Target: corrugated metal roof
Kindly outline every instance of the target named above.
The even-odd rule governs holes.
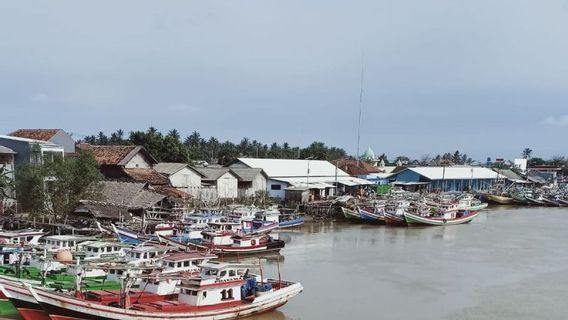
[[[314,183],[325,183],[330,184],[333,186],[335,182],[335,177],[312,177],[310,176],[308,180],[307,177],[281,178],[273,179],[275,180],[285,182],[293,186],[298,186],[305,185],[309,183],[310,185]],[[349,177],[338,177],[337,180],[338,183],[350,186],[363,185],[369,185],[374,183],[367,180],[348,176]]]
[[[498,174],[510,180],[517,181],[522,181],[523,179],[523,178],[511,170],[509,169],[500,169],[495,170]]]
[[[0,154],[16,154],[16,152],[11,149],[7,147],[3,146],[0,145]]]
[[[175,174],[176,173],[183,169],[183,168],[188,167],[188,165],[184,163],[163,162],[160,162],[154,166],[154,168],[157,172],[169,175]]]
[[[487,168],[479,167],[456,166],[452,167],[417,167],[407,168],[407,169],[415,172],[431,180],[438,180],[445,179],[449,180],[454,179],[497,179],[497,173]]]
[[[251,182],[260,174],[262,174],[263,170],[259,168],[230,168],[230,171],[234,173],[237,177],[239,181],[250,182]]]
[[[308,166],[310,171],[309,175],[315,177],[319,176],[328,177],[332,177],[336,175],[336,167],[330,162],[323,160],[290,159],[270,159],[248,158],[238,158],[238,160],[251,168],[262,168],[269,178],[290,177],[304,177],[308,175]],[[337,169],[337,176],[349,176],[347,173],[340,169]]]
[[[230,169],[226,167],[213,168],[209,167],[194,167],[193,169],[200,173],[203,177],[202,180],[209,181],[214,181],[220,178],[221,176],[230,171]]]

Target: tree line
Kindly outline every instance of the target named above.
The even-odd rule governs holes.
[[[309,157],[320,160],[334,160],[347,157],[346,151],[342,148],[326,146],[323,142],[316,141],[304,148],[293,146],[286,142],[281,144],[274,142],[269,145],[256,140],[252,140],[246,137],[241,139],[240,143],[234,143],[228,140],[223,142],[213,137],[207,139],[201,136],[199,132],[195,131],[183,139],[178,130],[174,129],[164,134],[152,126],[145,131],[130,131],[127,136],[124,131],[120,129],[108,135],[103,132],[85,137],[82,142],[98,145],[141,145],[154,157],[161,162],[176,162],[191,163],[199,161],[205,161],[209,163],[225,165],[239,157],[291,159],[304,159]]]

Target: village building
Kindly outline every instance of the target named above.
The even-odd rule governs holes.
[[[75,153],[75,141],[70,134],[65,131],[61,129],[19,129],[9,134],[9,136],[43,141],[50,142],[56,145],[63,147],[65,153]]]
[[[230,170],[238,179],[238,198],[249,197],[253,197],[259,192],[266,192],[267,186],[268,177],[262,169],[258,168],[230,168]]]
[[[65,151],[62,146],[47,141],[3,135],[0,135],[0,146],[3,146],[13,151],[14,160],[14,164],[16,167],[21,164],[26,163],[41,164],[45,161],[52,161],[57,157],[64,157]]]
[[[208,188],[214,191],[215,196],[220,199],[233,199],[238,198],[238,178],[229,168],[223,167],[197,167],[192,168],[202,175],[201,180],[202,187],[207,189]],[[209,198],[213,198],[210,195]]]
[[[557,166],[553,165],[529,165],[527,168],[527,175],[528,179],[536,183],[539,183],[545,185],[549,185],[550,187],[554,187],[558,185],[558,174],[562,171],[562,167]]]
[[[201,180],[203,176],[202,174],[187,164],[181,163],[160,162],[154,166],[154,170],[163,175],[167,177],[171,186],[181,191],[193,194],[201,188]]]
[[[487,190],[497,182],[498,174],[494,171],[487,168],[480,167],[460,166],[452,166],[450,167],[409,167],[398,172],[393,175],[394,180],[393,185],[401,186],[408,190],[415,191],[421,190],[430,191],[441,191],[446,192],[470,190]]]
[[[328,161],[321,160],[299,159],[270,159],[248,158],[239,158],[229,164],[230,169],[245,168],[256,168],[261,169],[267,174],[267,191],[270,197],[284,199],[286,196],[286,190],[296,193],[302,193],[309,192],[309,196],[310,200],[320,199],[336,195],[336,184],[343,192],[349,188],[364,186],[372,183],[365,180],[353,177],[344,171],[338,168]]]
[[[80,205],[74,210],[75,224],[86,226],[91,224],[94,219],[101,221],[130,221],[134,217],[141,217],[144,215],[150,215],[160,216],[172,214],[177,206],[176,202],[165,194],[154,191],[148,183],[140,183],[117,181],[102,181],[101,186],[100,197],[82,200]]]

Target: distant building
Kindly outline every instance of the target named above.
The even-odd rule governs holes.
[[[553,165],[530,165],[527,169],[527,174],[529,179],[537,183],[543,184],[542,179],[546,180],[546,184],[548,184],[551,186],[556,186],[558,183],[558,174],[562,171],[562,167],[557,166]],[[539,177],[543,179],[535,178]]]
[[[9,134],[9,136],[24,138],[49,142],[60,146],[64,148],[65,153],[75,153],[75,142],[71,135],[61,129],[19,129]]]
[[[238,197],[238,177],[231,172],[229,168],[221,167],[195,167],[194,169],[202,175],[201,182],[203,187],[208,187],[215,188],[216,190],[217,197],[221,199],[233,199]]]
[[[523,174],[525,174],[527,170],[527,166],[528,160],[526,159],[514,159],[513,165]]]
[[[308,189],[314,200],[317,199],[331,196],[336,194],[336,190],[335,181],[344,190],[347,188],[357,187],[372,184],[368,181],[351,176],[328,161],[320,160],[296,159],[271,159],[249,158],[239,158],[228,165],[231,169],[240,168],[258,168],[263,170],[266,174],[268,178],[267,183],[267,191],[270,197],[284,199],[288,188],[301,189]]]
[[[14,158],[16,154],[12,149],[2,146],[0,146],[0,169],[2,169],[7,178],[14,181]],[[12,198],[15,198],[15,191],[11,188],[4,191],[9,198],[10,199],[3,199],[0,203],[0,215],[8,211],[13,208],[15,209],[15,200]]]
[[[187,164],[183,163],[174,163],[162,162],[154,165],[154,170],[168,177],[171,186],[186,192],[191,193],[191,190],[198,189],[201,187],[201,180],[203,175],[196,170],[192,168]]]
[[[450,167],[412,167],[401,170],[393,175],[395,185],[402,186],[410,190],[445,191],[443,192],[459,191],[463,191],[471,188],[473,190],[487,190],[497,181],[498,177],[497,173],[487,168],[480,167],[458,166]]]
[[[56,157],[64,157],[65,151],[62,146],[47,141],[9,136],[0,135],[0,145],[13,150],[14,162],[15,166],[25,163],[31,163],[40,164],[44,162],[44,160],[52,160]],[[34,151],[34,147],[38,148]]]
[[[268,177],[262,169],[258,168],[230,168],[230,170],[238,179],[238,191],[239,197],[250,197],[255,196],[258,191],[267,191],[267,185]]]
[[[113,179],[118,179],[130,177],[135,180],[146,172],[148,175],[152,175],[154,179],[160,179],[155,176],[156,171],[152,167],[158,163],[142,146],[98,145],[80,144],[79,149],[88,150],[92,152],[96,160],[101,167],[101,171],[106,178]],[[163,184],[163,179],[167,180],[164,176],[159,184]],[[133,169],[144,169],[142,170],[131,170]]]

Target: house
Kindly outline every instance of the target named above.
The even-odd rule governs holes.
[[[140,183],[117,181],[103,181],[101,185],[101,194],[100,198],[90,199],[84,199],[74,212],[76,218],[116,221],[126,221],[131,220],[133,216],[141,217],[144,213],[157,211],[164,212],[171,211],[176,204],[170,200],[167,195],[153,191],[147,183]]]
[[[535,181],[535,183],[542,183],[542,180],[544,179],[548,185],[552,187],[557,186],[558,182],[558,174],[562,171],[562,167],[557,166],[553,165],[529,165],[527,168],[527,174],[529,178]],[[541,179],[538,179],[537,177],[543,178]]]
[[[238,179],[238,191],[239,197],[251,197],[256,196],[257,192],[261,191],[265,192],[267,189],[267,185],[268,177],[262,169],[258,168],[230,168],[230,170]]]
[[[193,194],[192,192],[201,187],[201,180],[203,175],[196,170],[192,168],[188,165],[184,163],[175,163],[161,162],[154,165],[154,170],[163,175],[167,177],[171,186],[177,189],[188,193]]]
[[[353,177],[344,171],[338,168],[328,161],[321,160],[299,159],[271,159],[249,158],[238,158],[229,164],[230,169],[245,168],[258,168],[263,170],[266,174],[268,178],[267,183],[267,191],[270,197],[285,199],[286,188],[304,186],[308,188],[313,199],[317,199],[331,196],[336,194],[336,186],[344,190],[348,188],[359,187],[372,184],[366,180]]]
[[[233,199],[238,197],[238,177],[232,173],[230,169],[225,167],[196,167],[192,168],[202,175],[201,179],[201,183],[203,187],[208,187],[216,189],[216,196],[221,199]]]
[[[14,164],[16,167],[21,164],[28,163],[40,164],[47,160],[52,160],[56,157],[64,157],[65,151],[63,147],[54,143],[42,140],[31,139],[11,136],[0,135],[0,145],[13,151],[14,160]]]
[[[92,152],[97,162],[100,166],[101,171],[104,176],[109,179],[118,179],[131,178],[136,181],[141,181],[140,178],[146,173],[149,178],[154,179],[160,184],[167,184],[167,178],[162,177],[158,177],[152,167],[158,163],[143,147],[139,146],[103,145],[98,145],[82,144],[78,146],[81,150],[88,150]],[[133,169],[146,169],[144,170],[131,170]]]
[[[75,142],[71,135],[61,129],[19,129],[9,134],[9,136],[43,141],[50,142],[56,145],[63,147],[65,153],[75,153]]]
[[[487,168],[481,167],[459,166],[452,166],[450,167],[408,167],[398,172],[393,175],[394,180],[393,184],[401,186],[413,191],[420,190],[449,192],[454,191],[463,191],[468,189],[477,190],[487,190],[497,181],[498,177],[497,173]]]

